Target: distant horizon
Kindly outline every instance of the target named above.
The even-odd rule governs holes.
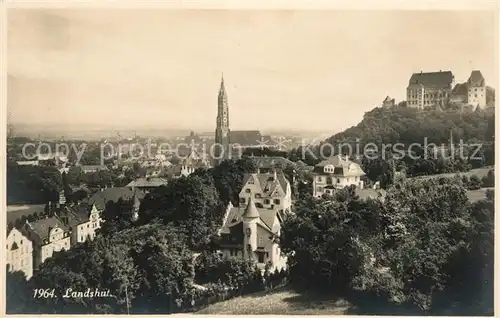
[[[341,131],[358,124],[366,112],[380,105],[386,96],[403,101],[410,76],[419,72],[452,71],[458,83],[466,81],[472,70],[481,70],[489,87],[497,88],[497,52],[495,11],[303,10],[262,11],[214,10],[23,9],[9,9],[7,58],[8,84],[7,104],[13,125],[61,127],[90,127],[113,130],[166,129],[204,131],[214,131],[217,111],[217,94],[223,72],[229,101],[230,130],[255,130]]]

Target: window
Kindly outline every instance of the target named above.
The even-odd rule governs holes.
[[[254,204],[257,206],[255,207],[259,208],[263,208],[263,204],[259,202],[258,202]]]
[[[264,253],[258,253],[258,262],[260,263],[264,263]]]
[[[274,204],[280,204],[280,200],[278,199],[274,199]]]
[[[246,193],[250,193],[251,191],[252,190],[248,188],[246,189],[245,190]]]
[[[265,199],[264,202],[264,204],[270,204],[270,200],[269,199]]]
[[[330,185],[334,182],[333,181],[331,177],[328,177],[326,182],[328,182],[326,183]]]
[[[319,176],[317,180],[319,181],[317,182],[319,182],[323,181],[322,180],[321,176],[320,178]]]
[[[245,198],[240,198],[240,203],[245,204],[246,201]]]
[[[90,224],[87,224],[87,228],[91,227],[90,226]]]
[[[255,198],[260,199],[261,197],[261,195],[257,193],[256,195],[255,193]]]
[[[263,237],[261,236],[259,236],[258,240],[260,246],[263,242]]]
[[[83,236],[80,236],[80,241],[83,241]]]
[[[23,244],[23,240],[21,238],[20,242],[21,246]]]

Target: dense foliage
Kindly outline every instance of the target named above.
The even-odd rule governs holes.
[[[189,301],[193,293],[191,283],[194,277],[194,269],[192,265],[192,255],[175,228],[158,225],[148,225],[119,232],[112,236],[99,236],[93,241],[81,244],[68,251],[60,252],[44,262],[27,284],[8,284],[14,288],[9,290],[13,296],[7,300],[12,313],[18,312],[49,313],[127,313],[127,298],[130,312],[153,312],[165,313],[177,310],[180,303]],[[101,298],[62,298],[68,288],[78,291],[95,290],[110,290],[111,297]],[[32,298],[33,288],[54,289],[56,298],[36,298],[26,302],[21,300]],[[16,279],[16,273],[8,275],[12,281]],[[25,286],[24,290],[19,291],[19,286]],[[164,300],[170,298],[170,302]]]
[[[214,168],[206,170],[199,170],[189,176],[173,180],[165,187],[161,187],[147,195],[141,205],[139,224],[144,224],[152,222],[161,222],[165,224],[172,224],[184,230],[190,241],[189,246],[196,249],[201,249],[210,245],[217,229],[221,226],[228,202],[238,203],[237,198],[243,182],[244,174],[256,170],[255,165],[249,159],[241,159],[236,161],[226,161]]]
[[[494,129],[494,113],[485,111],[467,112],[461,112],[451,108],[444,111],[428,109],[421,111],[415,108],[396,107],[392,108],[383,108],[379,107],[367,112],[359,124],[331,137],[326,141],[334,145],[341,143],[374,143],[378,145],[400,143],[407,145],[417,142],[423,144],[426,138],[429,143],[442,144],[449,144],[451,131],[455,142],[462,140],[466,143],[472,143],[476,141],[492,141]]]
[[[8,204],[43,204],[52,201],[58,200],[59,196],[59,192],[62,188],[62,180],[60,172],[54,167],[24,166],[18,166],[14,163],[7,163],[7,200]]]
[[[462,306],[453,313],[469,309],[471,314],[484,314],[492,310],[493,256],[493,197],[490,193],[486,199],[471,205],[465,194],[466,190],[460,178],[452,179],[439,178],[427,180],[408,180],[396,183],[394,187],[389,188],[385,197],[375,200],[359,200],[351,188],[338,195],[321,199],[309,198],[297,203],[295,216],[285,222],[281,240],[285,251],[289,254],[290,276],[295,285],[336,293],[360,301],[360,307],[375,302],[374,308],[368,309],[371,314],[376,309],[386,308],[387,313],[394,313],[394,309],[387,309],[388,303],[419,313],[441,313],[457,302]]]

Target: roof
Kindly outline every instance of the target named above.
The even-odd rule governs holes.
[[[290,165],[296,165],[291,161],[283,157],[275,156],[272,157],[250,157],[251,160],[255,163],[258,168],[274,168],[280,165],[283,169],[284,168]]]
[[[92,206],[90,205],[86,202],[82,203],[81,203],[76,206],[69,208],[68,209],[67,218],[68,216],[68,225],[70,226],[74,226],[80,224],[85,223],[89,221],[90,213]]]
[[[61,228],[62,230],[67,231],[68,229],[61,221],[54,216],[53,217],[45,218],[40,219],[34,222],[29,222],[27,223],[33,232],[37,234],[40,238],[41,239],[47,238],[49,234],[50,229],[57,227]]]
[[[441,71],[437,72],[419,73],[414,73],[411,77],[409,81],[409,85],[416,84],[421,84],[426,87],[441,88],[449,88],[453,81],[454,77],[451,71]]]
[[[472,86],[483,86],[485,85],[485,81],[483,76],[479,70],[473,70],[468,80],[468,84]]]
[[[340,155],[336,155],[326,160],[322,161],[315,166],[315,170],[318,172],[324,172],[323,168],[326,166],[331,165],[335,168],[333,174],[337,175],[350,176],[361,176],[366,174],[364,172],[358,164],[353,162],[348,159],[344,158]]]
[[[289,182],[286,178],[282,172],[276,172],[276,174],[272,173],[259,173],[245,174],[243,182],[243,185],[246,185],[250,178],[254,178],[252,179],[259,184],[261,190],[263,195],[271,195],[274,191],[278,184],[286,195],[289,183]]]
[[[247,205],[245,208],[241,207],[232,207],[224,224],[221,230],[220,234],[230,234],[230,228],[241,223],[243,220],[243,215],[247,209]],[[260,209],[255,207],[259,215],[259,219],[257,223],[259,226],[273,233],[273,228],[278,212],[274,210]]]
[[[468,90],[467,85],[466,83],[459,83],[457,84],[456,84],[452,91],[452,95],[466,95],[468,94]]]
[[[243,216],[243,217],[248,218],[259,218],[260,216],[258,211],[253,201],[253,199],[254,198],[250,197],[246,208],[245,209]]]
[[[125,201],[132,200],[136,194],[140,200],[141,199],[144,198],[144,193],[139,190],[128,187],[115,187],[109,188],[103,190],[95,193],[88,201],[89,205],[95,204],[98,210],[103,210],[108,201],[117,202],[120,198]]]
[[[162,178],[156,177],[147,177],[145,178],[139,178],[134,180],[129,183],[126,187],[139,187],[137,188],[146,187],[158,187],[164,185],[165,185],[169,182],[167,180]]]
[[[391,102],[395,99],[393,99],[389,96],[386,96],[386,97],[383,102],[385,103],[386,102]]]
[[[233,144],[238,144],[242,146],[258,145],[262,138],[260,131],[256,130],[249,130],[247,131],[231,131],[230,134],[230,143]]]

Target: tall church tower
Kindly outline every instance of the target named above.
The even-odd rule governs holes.
[[[227,94],[225,89],[224,80],[223,76],[222,76],[220,88],[218,98],[218,111],[216,125],[215,138],[214,155],[215,159],[215,163],[220,163],[223,159],[228,158],[229,151],[230,137],[229,120],[228,105]]]

